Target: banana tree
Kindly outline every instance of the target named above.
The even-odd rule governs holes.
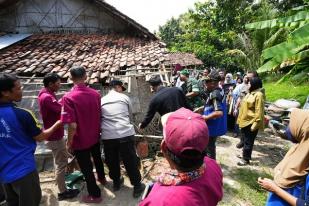
[[[264,63],[257,71],[261,73],[264,72],[274,71],[282,68],[288,66],[294,65],[298,63],[309,59],[309,11],[308,7],[304,7],[304,10],[298,11],[293,15],[287,17],[258,22],[251,23],[246,25],[246,29],[253,29],[257,30],[269,28],[289,28],[291,32],[289,34],[287,40],[274,46],[264,49],[261,56],[262,62]]]

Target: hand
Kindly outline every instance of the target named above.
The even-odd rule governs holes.
[[[233,116],[236,117],[237,117],[237,112],[239,111],[235,110],[233,112]]]
[[[257,130],[258,129],[258,125],[257,122],[254,122],[251,126],[250,130],[252,131],[252,132]]]
[[[142,127],[142,123],[139,123],[138,128],[140,130],[142,130],[141,125]]]
[[[142,127],[142,123],[139,123],[138,128],[138,132],[142,134],[143,132],[144,127],[143,129]]]
[[[271,180],[267,178],[263,178],[259,177],[258,180],[258,184],[264,189],[270,192],[272,192],[276,193],[276,191],[279,187]]]
[[[203,118],[206,122],[208,119],[207,115],[202,115]]]
[[[200,113],[201,112],[203,108],[199,107],[200,108],[197,108],[192,112],[196,113]]]

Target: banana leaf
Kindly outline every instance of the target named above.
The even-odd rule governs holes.
[[[309,58],[309,49],[307,49],[295,54],[289,56],[285,56],[285,60],[283,62],[282,60],[282,56],[275,57],[268,61],[257,70],[260,73],[266,72],[273,71],[277,69],[282,68],[286,66],[289,66],[297,64],[297,63]]]
[[[309,24],[306,24],[306,25],[298,29],[291,33],[287,41],[284,42],[263,50],[262,55],[262,60],[264,61],[279,55],[283,56],[287,54],[293,54],[297,53],[300,49],[304,48],[305,46],[309,44]]]
[[[263,21],[250,23],[245,25],[245,28],[248,29],[256,30],[259,29],[271,28],[278,27],[295,27],[305,23],[302,21],[308,22],[309,18],[309,10],[304,10],[306,11],[300,11],[298,12],[294,15],[286,17]]]

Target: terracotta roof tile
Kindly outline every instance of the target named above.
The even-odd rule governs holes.
[[[16,72],[20,75],[31,75],[35,74],[42,76],[49,72],[57,72],[62,78],[68,78],[69,74],[68,70],[74,65],[83,65],[91,76],[89,78],[90,83],[98,82],[121,69],[123,70],[128,67],[140,68],[144,66],[157,68],[159,64],[168,61],[166,49],[163,44],[156,40],[147,40],[131,37],[111,35],[104,35],[90,34],[86,35],[78,34],[38,34],[31,37],[4,49],[0,51],[0,72]]]
[[[177,53],[171,53],[167,54],[168,58],[167,56],[164,60],[169,59],[170,61],[169,63],[173,65],[179,64],[183,66],[188,66],[203,65],[203,62],[199,59],[193,54],[189,53],[175,52]]]

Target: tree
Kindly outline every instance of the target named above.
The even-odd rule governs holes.
[[[241,0],[222,0],[221,2],[215,3],[211,1],[202,3],[196,3],[195,8],[182,15],[177,19],[170,19],[164,26],[160,27],[160,38],[167,43],[168,47],[171,51],[179,51],[195,53],[208,67],[223,67],[232,70],[237,70],[242,68],[243,66],[238,59],[226,54],[226,51],[234,48],[234,42],[237,37],[237,32],[244,29],[245,21],[250,20],[249,9],[244,9],[249,5],[249,1]]]
[[[293,15],[281,18],[277,18],[269,20],[247,24],[246,27],[248,29],[260,30],[272,28],[284,28],[289,29],[290,33],[288,35],[287,40],[263,50],[261,57],[264,64],[258,69],[258,72],[265,72],[278,70],[288,66],[295,65],[304,61],[308,61],[309,57],[309,12],[308,7],[304,6],[301,10],[296,10]]]
[[[165,25],[161,26],[159,26],[159,35],[163,41],[167,44],[168,47],[170,47],[174,44],[176,39],[177,39],[177,36],[182,34],[183,32],[180,26],[180,19],[171,18]]]

